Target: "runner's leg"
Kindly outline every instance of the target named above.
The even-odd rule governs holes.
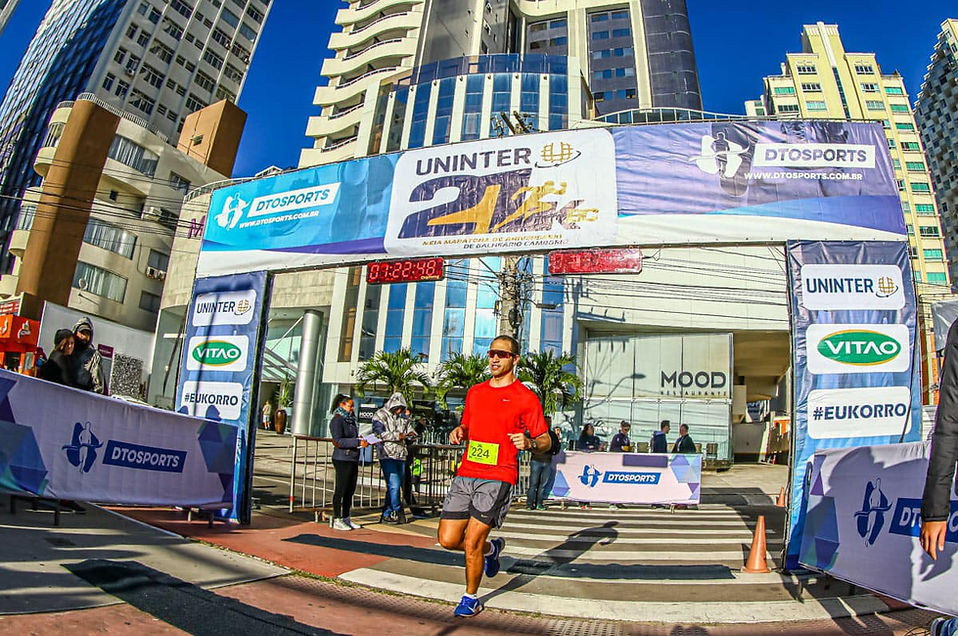
[[[441,518],[439,523],[438,534],[438,541],[442,547],[448,550],[464,551],[463,543],[465,538],[466,530],[469,519],[453,519]]]
[[[471,517],[468,521],[465,531],[464,545],[466,566],[466,594],[477,594],[483,573],[485,556],[491,547],[487,540],[491,527]]]

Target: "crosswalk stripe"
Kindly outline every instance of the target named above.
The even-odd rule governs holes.
[[[615,543],[649,545],[668,545],[663,537],[643,537],[619,536],[614,538],[610,536],[588,536],[572,537],[568,535],[554,534],[531,534],[500,529],[493,534],[509,539],[546,541],[561,543],[569,542],[588,543],[598,545],[602,542],[611,540]],[[727,536],[693,537],[685,536],[672,540],[676,543],[700,545],[739,544],[750,542],[753,536],[744,534],[738,537]],[[768,540],[768,544],[781,544],[781,540]]]
[[[603,534],[643,534],[654,533],[658,535],[667,534],[690,534],[715,535],[724,533],[747,532],[751,535],[751,531],[746,524],[738,522],[730,522],[719,524],[709,523],[705,529],[699,523],[693,528],[682,527],[676,528],[666,528],[660,526],[669,525],[677,525],[673,522],[647,522],[638,527],[628,527],[621,525],[617,525],[611,528],[598,527],[588,528],[593,532]],[[560,531],[571,530],[582,530],[581,526],[565,526],[552,523],[528,523],[512,522],[508,517],[503,527],[507,529],[546,530]],[[769,534],[778,533],[773,529],[766,529]]]
[[[548,556],[543,556],[543,549],[512,544],[507,547],[507,553],[527,557],[537,557],[541,560],[557,559],[579,561],[604,562],[637,562],[642,563],[676,561],[692,561],[702,564],[744,563],[743,551],[716,551],[696,552],[692,551],[672,552],[624,551],[591,551],[583,552],[579,550],[554,549],[548,550]],[[767,553],[766,558],[772,561],[772,556]]]

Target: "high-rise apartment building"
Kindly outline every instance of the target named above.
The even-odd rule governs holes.
[[[958,278],[958,160],[955,155],[958,144],[958,19],[948,19],[943,22],[915,109],[915,114],[933,182],[941,220],[952,285]]]
[[[462,99],[469,102],[464,111],[472,115],[466,136],[440,135],[438,141],[420,139],[418,132],[390,150],[488,136],[490,118],[500,113],[513,89],[504,76],[518,71],[499,58],[499,66],[477,66],[479,56],[510,55],[515,59],[541,59],[545,56],[568,60],[570,83],[565,125],[552,121],[548,128],[566,127],[578,116],[604,115],[627,110],[669,107],[700,110],[702,104],[685,0],[633,0],[613,3],[605,0],[548,0],[443,2],[424,0],[358,0],[337,12],[336,21],[343,31],[331,34],[329,46],[335,55],[324,62],[322,72],[330,81],[317,89],[313,102],[323,111],[310,119],[306,135],[314,139],[313,147],[302,152],[300,166],[318,165],[384,150],[371,142],[382,126],[387,109],[400,124],[430,123],[436,111],[441,121],[453,115]],[[539,103],[527,98],[512,109],[534,120],[542,116]],[[476,102],[486,88],[478,85],[480,76],[487,76],[499,98],[487,105]],[[430,79],[414,98],[411,88],[428,74]],[[537,93],[530,79],[525,87],[516,86],[516,93]],[[451,80],[468,74],[476,76],[468,86]],[[430,93],[431,81],[450,80]],[[404,118],[398,117],[392,101],[397,99]],[[551,92],[558,97],[565,89],[555,86]],[[534,129],[545,130],[545,125],[533,121]]]
[[[939,215],[924,152],[903,80],[899,73],[883,74],[874,53],[855,53],[846,51],[837,26],[819,23],[802,27],[802,53],[788,53],[780,74],[764,78],[764,93],[761,99],[746,103],[747,112],[758,115],[759,109],[769,116],[877,121],[883,125],[896,175],[909,238],[913,272],[921,306],[924,335],[922,344],[923,360],[923,391],[927,401],[937,376],[931,329],[929,301],[949,289],[950,281],[940,226]]]
[[[26,51],[0,107],[0,242],[6,251],[25,190],[40,181],[32,167],[52,114],[59,103],[85,93],[96,97],[108,105],[137,116],[148,129],[174,142],[187,115],[219,100],[237,101],[272,0],[54,0]],[[8,272],[12,263],[4,252]]]
[[[0,0],[0,34],[2,34],[9,19],[15,10],[20,0]]]

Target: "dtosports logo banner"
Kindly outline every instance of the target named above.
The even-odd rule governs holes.
[[[518,135],[497,140],[494,146],[484,141],[405,152],[397,162],[385,243],[386,252],[407,254],[469,254],[486,252],[543,250],[612,243],[616,233],[615,146],[607,129],[532,135]]]
[[[702,456],[698,454],[648,454],[565,452],[553,459],[556,472],[551,497],[576,501],[634,504],[698,504],[700,499],[701,471]]]
[[[49,498],[124,504],[198,506],[229,509],[233,504],[234,451],[238,432],[235,427],[102,396],[2,370],[0,375],[0,491],[28,493]]]
[[[935,562],[922,550],[918,539],[921,527],[921,497],[928,465],[929,443],[917,442],[817,451],[812,458],[809,479],[810,486],[806,500],[807,514],[800,542],[798,561],[802,566],[824,573],[910,604],[926,607],[950,614],[958,614],[958,568],[954,567],[958,552],[958,501],[953,493],[944,546]]]
[[[787,567],[796,567],[801,531],[805,521],[802,508],[807,460],[819,449],[895,443],[920,439],[920,380],[915,366],[916,300],[906,242],[789,242],[787,252],[792,331],[794,460],[791,475],[791,500],[786,561]]]

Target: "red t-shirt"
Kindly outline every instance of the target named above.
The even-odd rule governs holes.
[[[496,388],[491,386],[488,381],[474,386],[467,393],[461,425],[469,442],[457,474],[461,476],[501,481],[516,485],[518,473],[517,449],[508,435],[528,431],[533,439],[547,432],[547,427],[540,402],[534,393],[517,380],[508,386]]]

